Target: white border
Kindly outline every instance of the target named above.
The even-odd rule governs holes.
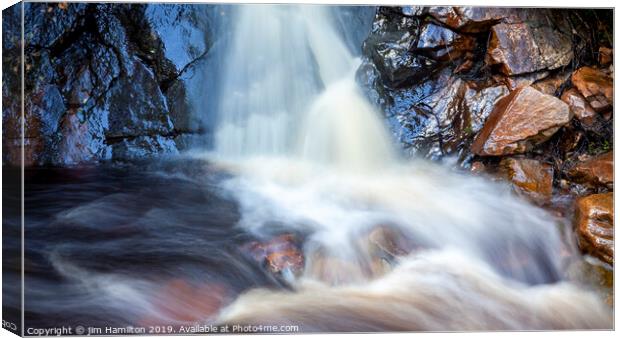
[[[419,5],[434,6],[439,5],[462,6],[521,7],[544,7],[581,8],[586,7],[591,8],[595,7],[602,8],[615,8],[615,3],[611,1],[597,0],[580,1],[572,0],[565,0],[561,2],[546,0],[522,0],[518,1],[512,0],[468,0],[464,1],[444,0],[439,1],[419,0],[411,1],[393,0],[376,0],[372,1],[364,0],[316,0],[312,1],[286,0],[270,0],[266,1],[250,0],[241,1],[245,3],[305,3],[328,4],[348,4],[352,5],[361,4],[384,5]],[[372,336],[381,337],[389,335],[409,336],[414,335],[432,335],[436,337],[458,337],[462,336],[475,337],[512,337],[524,335],[531,337],[545,336],[550,337],[598,337],[615,335],[614,331],[554,331],[550,332],[485,332],[463,333],[379,333]],[[226,0],[214,1],[207,1],[187,0],[183,1],[165,0],[161,0],[152,2],[167,2],[176,3],[180,2],[193,3],[239,3],[240,1],[231,1]],[[313,334],[312,337],[334,337],[338,336],[361,337],[363,334]],[[16,1],[2,1],[0,9],[5,9],[18,2]],[[614,123],[614,144],[618,143],[618,136],[616,132],[619,123],[616,119]],[[0,337],[14,337],[14,335],[3,329],[0,332]],[[105,2],[147,2],[132,0],[109,0]],[[614,166],[614,176],[619,178],[620,166]],[[614,24],[614,45],[618,46],[618,40]],[[614,11],[614,23],[618,21],[618,11]],[[265,337],[280,337],[288,335],[261,335]],[[618,324],[618,314],[616,310],[614,325]],[[249,337],[246,335],[226,335],[230,337]],[[617,65],[617,53],[614,53],[614,65]],[[618,92],[614,92],[615,101],[618,102]],[[614,276],[614,289],[617,289],[617,281]],[[93,0],[86,0],[78,2],[102,2]],[[617,157],[615,152],[614,157],[614,163],[617,163]],[[22,162],[24,159],[24,150],[22,146]],[[23,206],[22,208],[22,231],[23,229]],[[0,159],[3,151],[0,146]],[[0,80],[3,72],[0,68]],[[0,261],[3,256],[0,249]],[[167,336],[171,337],[188,337],[186,336]],[[0,35],[0,46],[3,41]],[[0,284],[3,279],[0,273]],[[3,298],[0,292],[0,303]],[[23,188],[22,190],[22,205],[23,203]],[[23,100],[22,102],[22,115],[23,113]],[[22,143],[24,134],[22,130]],[[0,187],[2,178],[0,175]],[[0,204],[2,199],[0,194]],[[0,218],[2,212],[0,208]]]

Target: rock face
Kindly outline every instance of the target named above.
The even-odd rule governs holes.
[[[602,12],[593,13],[565,10],[465,7],[431,7],[407,6],[403,7],[380,7],[377,12],[371,33],[363,45],[364,61],[358,72],[358,79],[366,87],[369,98],[382,107],[391,130],[407,151],[435,159],[448,155],[457,155],[460,162],[467,164],[477,154],[469,149],[497,102],[511,91],[530,86],[544,94],[558,98],[571,85],[571,72],[568,65],[597,62],[582,51],[593,47],[598,52],[598,42],[588,37],[592,30],[583,24],[583,18],[604,17]],[[524,151],[528,151],[551,136],[552,132],[568,122],[562,117],[562,123],[546,129],[541,136],[527,135],[533,138]],[[555,101],[544,99],[545,104],[552,104],[554,109],[562,106]],[[606,128],[596,128],[600,136],[607,135]]]
[[[608,152],[594,157],[588,160],[578,163],[568,172],[573,181],[589,185],[594,187],[603,186],[601,187],[613,188],[613,152]]]
[[[613,265],[614,261],[613,257],[614,253],[614,235],[613,237],[614,226],[613,193],[604,193],[591,195],[578,199],[576,203],[576,211],[575,224],[577,231],[579,241],[579,245],[582,250],[589,253],[605,262]]]
[[[547,69],[555,69],[569,64],[573,57],[571,37],[561,33],[548,26],[534,28],[526,23],[516,23],[510,24],[502,23],[492,27],[490,40],[487,52],[487,64],[492,65],[498,65],[503,73],[507,75],[515,75],[535,72]]]
[[[483,156],[522,153],[529,150],[534,146],[549,139],[560,127],[568,123],[573,116],[566,104],[557,98],[543,94],[530,87],[524,87],[513,91],[506,97],[499,101],[472,145],[472,150],[475,154]]]
[[[512,183],[518,192],[528,197],[534,201],[540,203],[546,202],[550,199],[553,192],[553,168],[550,164],[542,163],[536,160],[521,158],[505,158],[501,160],[500,166],[504,174]]]
[[[573,73],[571,80],[580,93],[586,98],[594,110],[601,112],[609,109],[613,104],[613,81],[611,77],[599,70],[589,67],[582,67]]]
[[[200,14],[198,6],[184,5],[139,5],[56,3],[27,3],[24,8],[25,46],[25,161],[26,165],[72,165],[110,160],[127,160],[178,152],[177,138],[183,134],[199,132],[200,127],[189,123],[193,115],[185,89],[187,83],[180,78],[200,63],[207,50],[206,28],[196,18]],[[10,36],[11,32],[19,33],[19,27],[6,27],[5,36],[9,38],[3,46],[5,68],[15,71],[3,73],[3,82],[9,84],[3,94],[4,107],[3,124],[8,133],[4,134],[4,164],[18,164],[20,150],[19,117],[21,109],[19,101],[19,64],[8,56],[18,57],[20,48]],[[19,5],[3,11],[3,18],[9,23],[21,17]],[[185,27],[182,38],[172,39],[170,31]],[[165,14],[168,21],[162,22],[156,19]]]

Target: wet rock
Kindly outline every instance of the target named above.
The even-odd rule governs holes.
[[[591,125],[596,119],[597,114],[587,101],[575,88],[571,88],[562,94],[561,99],[568,104],[571,110],[574,114],[576,118],[586,125]]]
[[[368,239],[371,249],[371,256],[382,258],[386,258],[393,259],[397,257],[404,256],[408,254],[416,247],[407,234],[395,227],[383,225],[375,228],[368,234]]]
[[[150,136],[148,135],[141,135],[136,137],[123,137],[120,142],[111,143],[112,155],[112,159],[123,161],[138,160],[160,155],[175,155],[179,153],[175,142],[172,137],[166,137],[159,135]],[[110,143],[109,138],[107,143]]]
[[[614,245],[614,234],[613,236],[614,227],[613,193],[604,193],[591,195],[579,198],[576,202],[575,227],[577,231],[579,247],[584,251],[596,257],[609,264],[613,265]]]
[[[455,154],[466,148],[480,128],[498,100],[509,93],[504,85],[487,86],[461,80],[453,76],[449,69],[445,69],[421,84],[405,89],[388,91],[383,93],[391,100],[383,104],[388,120],[389,125],[397,138],[406,148],[413,152],[432,158],[438,158],[446,154]]]
[[[145,8],[145,17],[149,23],[151,28],[161,41],[166,48],[164,49],[165,57],[173,63],[177,71],[183,70],[191,63],[202,57],[208,49],[208,42],[205,33],[207,30],[206,23],[201,22],[196,10],[191,5],[159,4],[154,5],[150,4]]]
[[[534,146],[547,140],[562,126],[569,122],[572,117],[569,107],[559,99],[542,93],[530,87],[523,87],[513,91],[497,103],[481,131],[473,142],[471,149],[473,153],[483,156],[499,156],[526,152]]]
[[[420,31],[420,35],[416,44],[416,48],[421,49],[427,49],[444,48],[453,44],[458,37],[457,33],[449,29],[436,25],[432,23],[427,23],[422,26]]]
[[[110,92],[109,103],[109,127],[105,134],[109,138],[114,138],[131,136],[135,137],[146,135],[166,135],[172,132],[173,126],[168,113],[167,102],[152,72],[141,62],[135,61],[133,65],[132,77],[122,77]]]
[[[599,56],[598,60],[600,65],[602,66],[606,66],[610,65],[613,61],[613,49],[602,46],[600,47],[599,48]]]
[[[467,109],[469,110],[470,114],[471,127],[470,134],[478,133],[482,128],[486,120],[493,110],[498,101],[509,94],[509,91],[507,87],[502,85],[496,85],[487,87],[483,86],[481,88],[468,83],[468,85],[464,97]]]
[[[586,125],[590,125],[594,123],[596,115],[596,113],[594,110],[582,95],[574,87],[562,93],[561,100],[568,104],[571,110],[578,119]]]
[[[491,37],[487,53],[487,63],[491,65],[498,65],[502,73],[509,75],[523,74],[543,70],[552,70],[569,64],[573,57],[573,50],[571,37],[560,33],[552,28],[544,26],[534,29],[528,24],[524,23],[504,24],[493,25]]]
[[[390,267],[384,266],[378,266],[364,267],[359,262],[327,252],[324,248],[318,248],[315,250],[310,250],[307,269],[303,275],[331,285],[345,285],[365,281],[372,277],[375,273],[379,275],[385,272]]]
[[[65,114],[61,126],[61,135],[63,136],[58,142],[58,150],[54,152],[50,162],[62,165],[76,165],[84,163],[91,163],[111,159],[111,147],[106,143],[105,134],[105,124],[107,111],[96,108],[87,117],[82,113],[71,113]]]
[[[375,19],[375,24],[371,33],[365,42],[363,47],[366,55],[369,55],[374,65],[379,71],[381,80],[387,87],[398,88],[411,84],[429,75],[431,70],[435,68],[436,62],[429,57],[413,53],[412,50],[416,45],[416,36],[410,32],[413,28],[418,26],[418,20],[414,18],[404,17],[401,22],[396,22],[392,18],[395,14],[387,10],[382,10],[376,15],[381,18]]]
[[[493,76],[494,80],[500,83],[504,83],[511,91],[521,87],[529,86],[540,80],[547,78],[549,75],[549,71],[541,71],[537,72],[519,75],[510,76],[506,76],[502,74],[496,74]]]
[[[429,7],[428,13],[437,20],[456,30],[466,32],[475,33],[484,31],[510,16],[514,16],[514,9],[506,8],[476,7]]]
[[[401,9],[401,13],[406,16],[419,16],[425,14],[427,8],[426,8],[422,6],[402,6]]]
[[[612,151],[599,155],[577,164],[569,170],[568,175],[575,182],[580,183],[595,187],[602,187],[613,188],[613,153]]]
[[[27,3],[24,12],[26,33],[25,111],[26,163],[30,165],[74,165],[110,160],[124,160],[178,153],[175,140],[182,133],[199,133],[201,129],[192,117],[194,110],[187,86],[200,87],[191,81],[201,81],[198,60],[208,49],[205,34],[200,28],[198,6],[189,5],[131,5],[56,3]],[[4,104],[3,119],[5,161],[16,164],[20,162],[20,122],[21,108],[19,100],[9,99],[11,93],[20,92],[18,77],[3,77],[3,100]],[[15,52],[16,60],[20,54],[16,39],[4,39],[5,55]],[[20,64],[3,58],[3,68],[19,71]],[[151,7],[169,10],[160,12],[158,16],[146,10]],[[180,124],[178,129],[173,125],[177,120]],[[172,55],[173,50],[181,54]],[[19,32],[18,25],[13,31]]]
[[[571,75],[570,71],[559,71],[557,73],[537,81],[532,84],[532,87],[545,94],[549,95],[556,96],[563,86],[569,80]]]
[[[540,203],[548,201],[551,197],[553,190],[553,168],[550,164],[542,163],[536,160],[523,158],[504,158],[500,163],[500,167],[503,174],[506,178],[510,180],[518,192],[526,196],[532,200]]]
[[[587,259],[581,259],[575,260],[567,267],[567,276],[569,280],[583,284],[593,286],[595,291],[600,295],[601,299],[604,299],[607,304],[612,307],[614,303],[614,276],[613,269],[598,262]]]
[[[470,171],[471,173],[475,175],[479,175],[484,173],[487,171],[487,167],[486,166],[483,162],[479,161],[475,161],[471,164]]]
[[[258,262],[265,265],[272,273],[280,273],[291,272],[295,275],[299,275],[302,271],[304,266],[304,256],[300,249],[297,238],[291,234],[282,234],[271,239],[265,242],[251,242],[242,249],[249,254],[252,258]]]
[[[27,45],[45,48],[51,47],[77,30],[77,26],[81,24],[84,17],[84,13],[87,8],[87,4],[74,3],[70,5],[63,6],[59,3],[40,4],[26,3],[24,10],[24,36]]]
[[[589,67],[582,67],[574,72],[571,78],[573,84],[587,100],[595,111],[600,112],[610,109],[613,104],[613,79],[602,71]]]

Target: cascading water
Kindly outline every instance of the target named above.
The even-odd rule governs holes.
[[[553,217],[511,194],[508,188],[422,161],[399,160],[377,111],[365,99],[353,78],[358,64],[334,27],[333,9],[319,6],[258,6],[240,6],[232,45],[227,58],[213,160],[237,173],[223,185],[241,203],[240,226],[257,234],[268,232],[273,223],[308,234],[304,244],[305,267],[302,277],[288,276],[295,293],[256,290],[242,296],[220,314],[219,323],[298,324],[305,330],[422,330],[604,328],[611,326],[608,311],[594,295],[565,281],[566,263],[560,252],[574,252],[574,248],[563,242]],[[416,249],[387,263],[376,258],[366,238],[369,232],[382,227],[393,229]]]
[[[245,159],[258,156],[274,155],[327,164],[336,164],[358,169],[393,160],[389,138],[376,113],[363,96],[355,82],[355,71],[360,63],[352,55],[334,29],[328,8],[319,6],[248,6],[239,7],[238,22],[228,54],[220,107],[220,119],[215,140],[215,151],[220,157]]]

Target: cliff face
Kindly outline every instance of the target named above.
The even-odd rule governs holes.
[[[24,7],[25,62],[24,67],[25,165],[55,165],[60,166],[98,162],[104,160],[123,160],[176,153],[187,144],[187,135],[200,132],[203,126],[194,116],[187,89],[196,76],[196,68],[200,66],[209,48],[206,24],[200,6],[182,5],[139,5],[56,3],[26,3]],[[3,113],[4,137],[4,164],[20,164],[20,77],[21,73],[19,35],[21,3],[2,12],[5,25],[3,64],[4,68]]]

